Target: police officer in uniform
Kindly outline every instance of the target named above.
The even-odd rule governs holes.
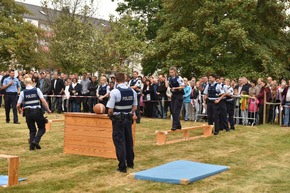
[[[228,118],[230,125],[230,130],[235,130],[234,121],[234,110],[235,104],[234,99],[235,101],[234,96],[234,91],[232,87],[230,85],[230,80],[228,79],[225,80],[226,90],[225,89],[226,97],[226,102]]]
[[[132,126],[132,122],[133,114],[137,108],[137,95],[135,91],[131,88],[125,85],[125,73],[116,73],[116,84],[117,84],[116,88],[112,90],[110,94],[110,98],[107,104],[109,117],[112,121],[113,131],[113,141],[115,146],[117,158],[119,162],[117,171],[125,173],[127,172],[127,167],[132,168],[134,167],[134,152],[133,147]]]
[[[39,88],[35,88],[32,86],[32,82],[31,78],[26,78],[25,81],[26,89],[20,93],[20,94],[17,105],[18,110],[20,114],[22,113],[21,104],[23,103],[25,114],[27,125],[29,129],[30,133],[30,140],[29,138],[30,145],[29,150],[41,149],[41,146],[39,144],[42,136],[44,135],[45,131],[46,118],[44,118],[43,113],[44,115],[40,102],[42,102],[43,106],[46,108],[48,113],[52,113],[51,112],[45,99],[44,98],[42,93]],[[38,127],[38,133],[37,131],[35,123]]]
[[[171,101],[172,117],[172,126],[171,130],[175,131],[177,129],[181,129],[180,117],[181,107],[182,109],[183,100],[184,90],[183,90],[185,86],[182,78],[178,76],[177,75],[177,71],[175,67],[171,67],[169,70],[170,76],[169,81],[166,83],[170,85],[169,86],[172,93]]]
[[[15,72],[14,70],[10,70],[9,73],[9,77],[8,77],[4,79],[2,89],[5,90],[4,101],[5,99],[5,107],[6,119],[6,123],[9,123],[10,121],[10,112],[11,106],[13,110],[14,124],[20,124],[18,121],[17,109],[16,106],[17,100],[17,96],[20,92],[21,85],[19,80],[16,78],[15,77]]]
[[[221,86],[221,85],[216,82],[216,75],[212,74],[209,77],[209,84],[205,87],[204,91],[207,107],[208,124],[211,125],[215,124],[214,135],[218,135],[219,134],[220,126],[220,109],[219,102],[223,99],[225,95],[224,91]]]
[[[137,95],[137,102],[138,104],[137,109],[135,113],[136,113],[137,119],[136,123],[140,123],[141,119],[140,106],[140,102],[141,92],[142,82],[139,78],[138,75],[140,74],[136,71],[134,71],[133,74],[133,78],[129,83],[130,87],[136,91]]]
[[[110,93],[110,87],[107,83],[107,78],[104,76],[102,76],[100,80],[100,84],[98,88],[97,89],[97,95],[99,102],[100,103],[104,105],[105,107],[107,104]],[[106,108],[106,112],[107,114],[107,110]]]

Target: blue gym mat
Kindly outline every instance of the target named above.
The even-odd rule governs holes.
[[[7,185],[8,183],[8,176],[0,175],[0,186]],[[18,180],[19,182],[24,181],[27,179],[25,178],[19,178]]]
[[[200,180],[213,175],[220,173],[224,171],[229,170],[229,167],[225,166],[214,165],[201,163],[182,160],[178,160],[178,161],[171,162],[154,168],[139,172],[132,174],[131,174],[135,179],[146,180],[161,182],[176,184],[188,184],[198,180]]]

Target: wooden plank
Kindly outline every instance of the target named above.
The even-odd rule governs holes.
[[[18,184],[18,180],[19,166],[19,158],[18,156],[8,155],[0,154],[0,158],[2,158],[7,159],[8,165],[8,183],[7,185],[8,187],[13,186]]]
[[[186,127],[181,129],[184,130],[192,130],[201,129],[208,126],[209,125],[200,125],[200,126]]]
[[[73,148],[86,150],[93,151],[109,152],[114,152],[115,154],[115,148],[97,147],[99,148],[97,148],[93,146],[85,145],[71,144],[67,145],[69,144],[65,144],[66,146],[64,147],[69,148]]]
[[[8,187],[10,187],[18,184],[18,180],[19,166],[19,158],[17,155],[16,157],[12,157],[8,158]]]
[[[115,150],[115,148],[114,144],[102,143],[93,143],[85,142],[79,143],[75,143],[71,141],[68,141],[63,144],[67,147],[73,146],[84,147],[88,147],[96,149],[101,149],[99,148],[103,149],[102,148],[110,150],[110,149]]]
[[[85,118],[69,117],[70,118],[66,118],[65,123],[66,125],[83,126],[88,126],[95,127],[93,126],[104,127],[112,127],[112,125],[111,120],[107,119],[102,120],[100,119]]]
[[[83,131],[84,129],[89,132],[105,132],[112,133],[112,129],[111,127],[107,127],[91,126],[81,126],[83,127],[72,125],[65,125],[64,129],[65,133],[67,130],[67,132],[74,131]]]
[[[109,119],[108,115],[107,114],[103,114],[87,113],[64,113],[65,119],[69,117],[89,118],[98,118],[105,119]]]
[[[183,137],[185,140],[189,139],[189,131],[187,130],[185,130]]]
[[[82,146],[76,146],[70,145],[72,146],[65,146],[64,151],[65,154],[75,154],[80,155],[95,156],[109,158],[116,158],[116,154],[115,151],[109,150],[106,148],[97,148],[99,149],[93,148]]]
[[[65,139],[64,144],[67,145],[78,145],[82,146],[99,147],[106,147],[115,149],[114,144],[112,140],[104,141],[93,140],[79,139],[74,139],[68,140],[70,139]]]
[[[156,131],[156,139],[157,145],[164,145],[166,142],[167,136],[167,132],[165,131],[166,132],[160,131]]]
[[[51,122],[48,122],[48,124],[47,122],[45,126],[46,130],[46,131],[50,131],[51,129]]]
[[[48,121],[55,122],[64,122],[64,119],[52,119]]]
[[[171,131],[172,130],[164,131],[156,131],[156,137],[157,145],[171,144],[184,141],[187,140],[191,140],[203,137],[207,137],[212,135],[212,131],[213,127],[212,125],[199,125],[201,126],[197,126],[182,128],[181,130]],[[166,141],[167,137],[167,135],[170,133],[183,133],[183,138],[169,141]],[[203,135],[196,136],[192,137],[189,136],[189,131],[195,130],[199,130],[197,129],[203,129]]]
[[[89,156],[100,157],[104,158],[117,159],[116,155],[112,153],[108,153],[100,152],[102,153],[94,152],[79,152],[75,150],[77,149],[68,149],[63,153],[65,154],[80,155],[85,156]]]
[[[102,136],[98,136],[96,137],[91,135],[87,136],[74,135],[70,133],[69,133],[65,136],[67,137],[63,140],[69,139],[70,140],[84,140],[82,139],[91,140],[102,141],[106,142],[107,141],[112,141],[113,143],[112,136],[109,138],[103,138]]]
[[[4,159],[15,158],[19,158],[19,156],[10,155],[0,154],[0,158],[6,158]]]
[[[205,127],[204,126],[204,130],[203,135],[207,137],[212,135],[213,127],[213,125],[209,125]]]
[[[64,135],[65,138],[70,135],[75,136],[84,136],[82,137],[90,136],[95,137],[110,138],[111,140],[112,136],[112,133],[106,132],[88,132],[88,130],[82,130],[84,131],[75,130],[77,131],[73,130],[75,131],[65,132]]]
[[[202,125],[200,126],[187,127],[180,129],[178,129],[174,131],[170,130],[168,130],[165,132],[172,133],[185,132],[185,131],[192,130],[201,129],[208,126],[209,125]]]
[[[101,136],[95,137],[94,136],[92,140],[90,137],[83,136],[79,136],[69,135],[63,140],[66,141],[72,141],[76,140],[77,141],[82,141],[80,140],[85,141],[83,140],[88,141],[90,141],[95,142],[93,141],[106,142],[111,142],[113,143],[112,137],[105,138]]]

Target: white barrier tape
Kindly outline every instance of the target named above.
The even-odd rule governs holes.
[[[96,96],[85,96],[79,95],[81,96],[70,96],[67,98],[99,98]],[[65,95],[42,95],[45,97],[60,97],[58,98],[63,97],[68,97]]]

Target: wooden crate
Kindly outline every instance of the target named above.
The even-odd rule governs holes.
[[[112,138],[112,123],[107,114],[79,113],[65,113],[64,116],[64,154],[76,154],[81,155],[103,157],[108,158],[112,158],[116,159],[115,149]],[[135,143],[135,134],[136,122],[135,120],[132,126],[132,131],[134,143]]]

